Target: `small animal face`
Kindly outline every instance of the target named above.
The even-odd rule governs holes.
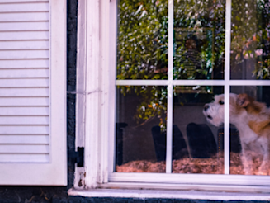
[[[206,104],[204,107],[203,113],[206,117],[206,120],[211,124],[217,126],[219,126],[224,123],[224,119],[225,103],[225,98],[224,94],[220,94],[222,95],[216,95],[214,101]],[[236,103],[237,103],[238,95],[234,94],[235,93],[230,93],[229,99],[230,103],[229,107],[230,109],[230,115],[238,107]]]

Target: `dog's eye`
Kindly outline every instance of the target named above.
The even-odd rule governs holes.
[[[224,105],[224,101],[219,101],[220,106],[221,105]]]

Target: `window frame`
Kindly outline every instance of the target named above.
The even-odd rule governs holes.
[[[77,172],[75,175],[74,188],[69,191],[70,195],[94,196],[93,193],[78,193],[77,190],[88,189],[110,189],[110,192],[114,188],[124,189],[181,190],[232,191],[261,192],[270,192],[269,177],[261,176],[225,175],[230,171],[225,170],[225,174],[220,175],[214,174],[188,174],[144,173],[122,173],[113,172],[113,165],[114,143],[109,141],[115,138],[115,129],[114,125],[115,121],[115,97],[116,85],[193,85],[198,84],[210,86],[224,86],[225,90],[225,109],[229,109],[229,86],[243,85],[243,81],[238,81],[230,80],[229,75],[230,55],[225,56],[225,76],[224,80],[204,80],[200,81],[184,80],[164,81],[159,80],[147,81],[140,80],[118,81],[115,80],[116,68],[111,68],[112,64],[116,64],[116,56],[111,53],[116,53],[116,0],[99,1],[97,0],[81,0],[79,3],[79,18],[78,22],[79,26],[78,43],[78,63],[84,64],[77,67],[78,78],[83,76],[84,84],[77,83],[77,124],[76,147],[82,146],[85,147],[85,159],[83,168],[76,167]],[[226,0],[226,14],[225,34],[226,42],[230,42],[231,12],[231,0]],[[269,86],[270,84],[265,81],[256,81],[244,80],[249,86],[256,85]],[[227,129],[225,132],[225,148],[229,154],[229,133]],[[225,117],[225,128],[229,129],[229,115],[227,110]],[[230,53],[230,43],[225,43],[225,53]],[[169,53],[172,46],[172,37],[169,33]],[[168,147],[172,143],[167,142],[167,152],[172,147]],[[225,160],[229,164],[229,155]],[[85,29],[80,30],[80,26],[84,27],[85,24]],[[169,30],[173,22],[169,23]],[[169,59],[169,66],[173,61]],[[173,12],[169,11],[169,17]],[[171,155],[167,155],[167,159],[171,157]]]

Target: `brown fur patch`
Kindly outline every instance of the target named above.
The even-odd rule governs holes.
[[[262,135],[263,130],[269,128],[270,128],[270,120],[258,121],[256,121],[252,120],[248,122],[248,125],[255,133],[260,135],[261,133]]]
[[[240,107],[244,107],[246,109],[249,114],[258,114],[262,111],[265,106],[265,104],[261,102],[255,101],[254,102],[254,98],[249,96],[245,93],[241,93],[243,94],[239,94],[237,103]]]

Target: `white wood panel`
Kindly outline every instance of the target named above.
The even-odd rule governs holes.
[[[0,115],[49,115],[49,108],[47,107],[0,107]]]
[[[0,21],[4,22],[8,22],[19,21],[17,22],[24,21],[48,21],[49,19],[49,13],[47,12],[25,12],[21,13],[0,13]]]
[[[49,30],[49,22],[45,22],[47,21],[43,22],[0,22],[0,31],[6,31],[10,30],[19,31],[24,31],[28,30],[28,31],[45,30]]]
[[[49,125],[49,116],[34,116],[30,115],[32,116],[0,116],[0,125]],[[1,140],[0,142],[1,144]]]
[[[18,103],[21,107],[26,106],[33,106],[31,107],[39,106],[49,106],[49,97],[0,97],[0,106],[18,106]]]
[[[0,143],[3,144],[49,144],[49,135],[0,135]]]
[[[18,31],[14,32],[14,31],[4,31],[0,32],[0,39],[3,40],[48,40],[49,38],[49,31]],[[1,18],[1,13],[0,16]]]
[[[5,135],[12,134],[10,135],[18,134],[19,131],[21,135],[36,135],[41,134],[39,135],[49,134],[49,127],[47,126],[0,126],[0,134]]]
[[[11,41],[0,41],[0,50],[4,49],[5,50],[22,49],[49,49],[49,42],[45,40],[40,40],[42,41],[15,41],[17,42]]]
[[[49,162],[49,154],[0,154],[0,162],[13,163],[44,163]]]
[[[19,3],[24,2],[22,3],[27,2],[49,2],[49,0],[0,0],[0,3]]]
[[[11,69],[0,69],[0,78],[48,78],[49,76],[49,69]],[[0,54],[1,56],[1,52],[0,50]]]
[[[49,11],[49,3],[47,2],[41,2],[25,3],[21,2],[23,3],[11,4],[0,4],[0,13],[3,12],[23,12],[36,11],[34,12],[41,11]]]
[[[29,78],[25,79],[21,79],[17,78],[18,79],[0,79],[0,88],[3,87],[49,87],[49,79],[44,78],[38,79],[33,79]],[[1,68],[0,71],[1,73]]]
[[[48,59],[49,57],[49,51],[47,50],[0,50],[0,59]]]
[[[49,96],[49,88],[0,88],[0,96],[32,96]]]
[[[0,153],[11,153],[15,154],[20,153],[20,154],[31,153],[49,153],[49,149],[48,145],[23,145],[17,144],[19,145],[7,144],[9,145],[4,144],[0,144]]]
[[[0,60],[0,69],[3,68],[11,68],[9,69],[16,68],[45,68],[49,67],[49,60],[47,59],[33,59],[31,60]]]

